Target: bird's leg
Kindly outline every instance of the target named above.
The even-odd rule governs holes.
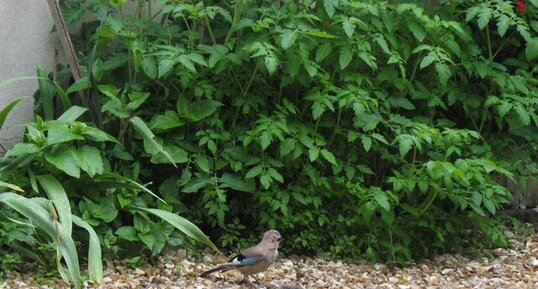
[[[252,277],[255,281],[256,283],[260,284],[262,283],[258,280],[260,279],[257,279],[253,274]]]
[[[243,279],[240,283],[245,285],[251,288],[256,288],[256,285],[253,284],[249,277],[249,275],[244,275]]]

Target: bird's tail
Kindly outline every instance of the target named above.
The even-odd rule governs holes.
[[[215,272],[220,271],[226,272],[227,271],[232,270],[236,268],[241,265],[234,262],[229,262],[231,263],[227,263],[221,264],[218,266],[212,269],[205,271],[198,275],[200,277],[204,277]]]

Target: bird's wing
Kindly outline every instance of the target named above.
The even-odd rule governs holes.
[[[230,262],[236,262],[241,264],[241,266],[249,266],[255,264],[266,257],[266,252],[259,247],[260,246],[255,246],[244,250],[239,254],[230,260]]]
[[[233,263],[237,263],[241,266],[249,266],[254,264],[258,262],[264,258],[264,256],[263,255],[253,256],[248,256],[248,257],[242,254],[238,254],[229,262]]]

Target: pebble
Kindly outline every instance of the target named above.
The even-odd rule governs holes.
[[[256,275],[261,284],[256,288],[265,289],[290,289],[321,288],[364,289],[377,288],[400,289],[443,288],[538,288],[538,235],[523,236],[511,234],[512,249],[491,249],[491,257],[474,259],[460,254],[449,255],[445,254],[418,263],[408,267],[394,268],[379,263],[373,264],[364,263],[352,264],[339,260],[330,260],[322,258],[300,257],[280,258],[267,272]],[[137,288],[157,288],[188,289],[217,288],[244,289],[252,287],[239,283],[243,276],[237,272],[216,273],[205,278],[196,277],[199,273],[212,267],[219,257],[206,254],[202,260],[193,258],[183,249],[158,258],[154,266],[145,265],[138,268],[127,267],[120,261],[106,261],[102,285],[85,282],[84,288],[108,289]],[[49,278],[46,284],[38,284],[34,274],[30,271],[10,272],[3,276],[6,280],[0,283],[0,288],[27,288],[34,289],[57,288],[70,288],[62,282],[60,277]]]

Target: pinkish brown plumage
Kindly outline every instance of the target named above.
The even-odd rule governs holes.
[[[217,271],[221,271],[225,272],[231,270],[236,269],[244,275],[246,280],[248,281],[248,276],[264,271],[274,262],[278,255],[278,247],[281,236],[279,232],[275,230],[270,230],[265,232],[262,240],[257,245],[244,250],[240,254],[233,258],[229,262],[218,265],[217,267],[206,271],[198,276],[203,277]]]

